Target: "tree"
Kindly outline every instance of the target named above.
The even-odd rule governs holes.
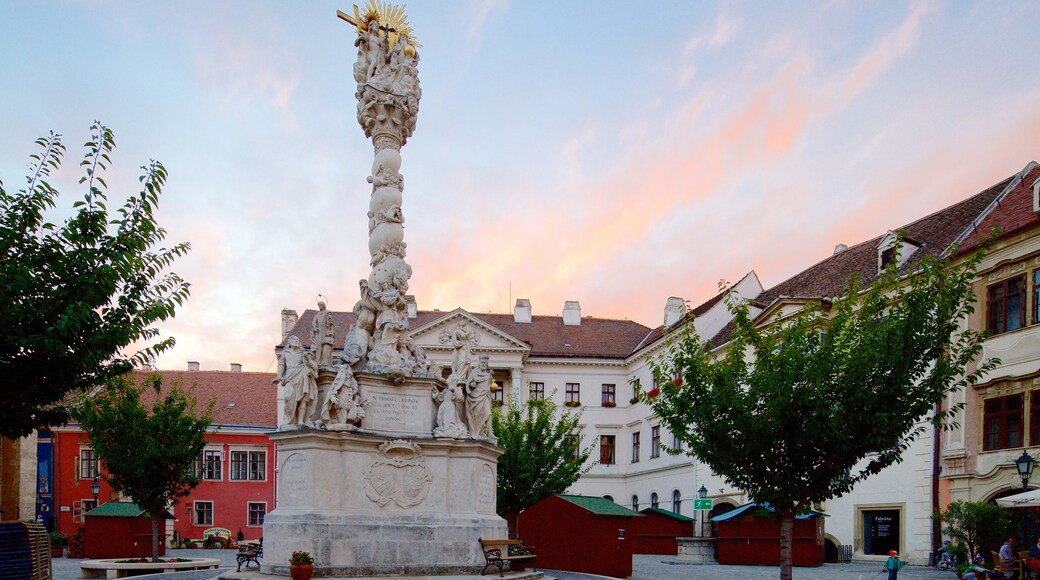
[[[899,277],[893,265],[865,288],[853,279],[844,294],[831,302],[805,308],[800,314],[759,326],[752,316],[748,302],[727,294],[733,325],[732,342],[719,358],[694,332],[674,337],[665,355],[650,364],[662,388],[657,398],[643,397],[663,423],[687,445],[686,449],[732,485],[747,492],[752,501],[770,504],[781,523],[781,579],[791,579],[793,518],[817,503],[850,491],[855,484],[899,461],[909,444],[929,428],[925,418],[942,427],[961,406],[941,410],[940,404],[948,393],[974,384],[999,361],[984,361],[970,372],[964,370],[981,352],[981,333],[959,326],[975,308],[971,285],[982,252],[954,266],[949,261],[922,260],[907,277]]]
[[[58,171],[65,151],[61,135],[53,133],[35,142],[43,151],[32,155],[26,188],[11,194],[0,184],[0,301],[5,306],[0,309],[0,394],[5,402],[0,408],[0,436],[23,437],[34,428],[65,423],[69,415],[62,401],[66,393],[100,384],[131,369],[134,364],[145,363],[174,344],[172,337],[161,340],[128,357],[122,351],[138,342],[146,343],[160,335],[153,324],[170,318],[188,296],[188,284],[166,268],[191,249],[187,243],[157,248],[167,233],[157,226],[154,212],[168,173],[161,163],[153,160],[143,168],[142,189],[114,212],[108,211],[104,176],[115,144],[112,131],[95,121],[82,163],[84,196],[72,204],[72,215],[59,227],[45,221],[45,213],[55,207],[59,193],[48,181],[52,171]]]
[[[551,494],[563,492],[579,478],[592,465],[585,466],[594,446],[581,449],[580,412],[565,411],[557,420],[557,406],[550,400],[531,400],[522,405],[516,397],[512,397],[507,407],[494,409],[492,420],[493,430],[505,452],[498,460],[498,481],[497,504],[498,513],[507,519],[511,528],[515,529],[515,518],[523,510]]]
[[[161,375],[154,374],[145,378],[140,387],[136,386],[128,374],[110,379],[104,388],[83,400],[72,412],[87,434],[100,459],[112,487],[128,496],[152,517],[152,561],[158,561],[158,525],[166,511],[180,498],[187,496],[201,480],[192,467],[206,444],[205,434],[212,420],[213,400],[200,415],[193,395],[174,384],[163,388]],[[143,396],[155,400],[148,406],[142,401]]]
[[[959,500],[948,504],[947,509],[935,515],[944,525],[943,530],[953,541],[966,547],[969,558],[979,554],[979,549],[984,546],[998,546],[1007,538],[1011,530],[1011,515],[1007,510],[995,504],[983,502],[970,502]]]

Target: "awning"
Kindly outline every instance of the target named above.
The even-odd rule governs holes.
[[[1017,508],[1040,507],[1040,489],[1037,489],[997,499],[996,502],[999,506],[1010,508]]]

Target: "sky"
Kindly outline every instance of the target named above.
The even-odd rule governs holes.
[[[419,74],[423,92],[416,131],[403,149],[406,258],[415,270],[409,286],[421,309],[510,312],[517,297],[531,299],[534,314],[560,315],[566,300],[579,300],[583,316],[633,319],[650,327],[661,324],[666,298],[677,295],[697,305],[753,269],[767,288],[829,256],[837,244],[855,245],[968,197],[1040,159],[1040,75],[1035,75],[1040,13],[1033,2],[671,2],[458,0],[450,2],[414,1],[405,10],[421,48]],[[355,118],[353,27],[336,18],[336,10],[352,11],[348,2],[205,1],[151,2],[89,0],[67,1],[0,1],[0,177],[8,191],[22,188],[34,140],[52,130],[63,135],[69,152],[54,184],[63,192],[58,218],[82,195],[77,166],[94,119],[114,129],[117,146],[107,178],[112,205],[137,192],[139,166],[159,159],[170,173],[157,215],[170,243],[189,241],[193,250],[171,269],[191,283],[191,299],[159,330],[178,344],[156,361],[160,369],[182,369],[195,360],[206,370],[228,370],[234,361],[250,371],[273,371],[282,309],[313,309],[320,293],[334,310],[350,310],[358,297],[357,281],[368,276],[367,211],[372,150]]]

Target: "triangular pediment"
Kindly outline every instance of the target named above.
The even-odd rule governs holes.
[[[453,349],[450,343],[442,343],[441,336],[446,332],[450,332],[458,326],[465,324],[466,329],[473,334],[478,344],[472,348],[474,352],[517,352],[525,354],[530,351],[531,346],[520,339],[486,322],[459,308],[413,329],[410,334],[414,341],[428,351],[449,351]]]

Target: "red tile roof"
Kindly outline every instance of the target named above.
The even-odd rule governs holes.
[[[998,203],[983,218],[962,242],[959,248],[959,253],[966,253],[975,249],[981,241],[985,240],[995,228],[999,228],[1001,233],[998,239],[1006,237],[1031,227],[1040,226],[1040,213],[1033,212],[1033,195],[1032,184],[1040,178],[1040,166],[1036,166],[1027,172],[1023,179],[1003,197],[998,199]]]
[[[561,316],[532,316],[532,323],[516,323],[512,314],[468,313],[474,317],[531,345],[530,357],[623,358],[631,354],[637,345],[649,334],[651,329],[633,321],[586,317],[582,317],[580,325],[570,326],[564,325]],[[312,321],[317,311],[309,309],[303,312],[287,336],[298,336],[305,347],[309,347]],[[354,321],[353,313],[332,312],[335,329],[334,349],[342,349],[346,334]],[[416,318],[410,320],[410,326],[414,329],[452,313],[442,311],[418,311]],[[284,340],[277,347],[284,347]]]
[[[178,382],[184,388],[194,387],[193,393],[201,410],[213,399],[217,400],[213,410],[213,424],[273,428],[277,427],[277,390],[272,381],[276,378],[274,373],[218,371],[144,371],[134,370],[134,380],[139,384],[145,377],[155,373],[162,375],[164,385]]]

